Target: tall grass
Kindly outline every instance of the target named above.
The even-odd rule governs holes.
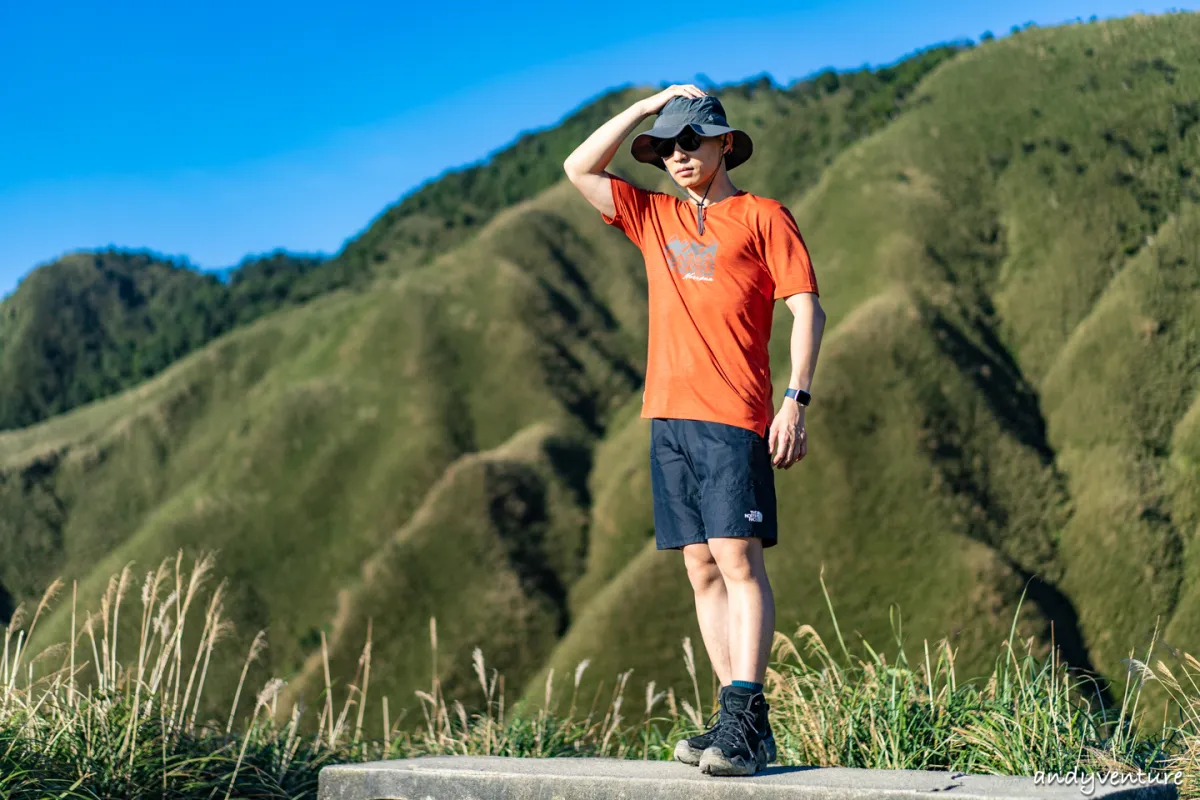
[[[780,752],[790,762],[867,768],[959,770],[972,773],[1022,775],[1079,768],[1132,772],[1164,768],[1170,733],[1135,735],[1141,681],[1127,681],[1120,708],[1106,708],[1093,678],[1071,671],[1054,648],[1045,659],[1033,656],[1033,638],[1018,647],[1014,641],[1021,602],[991,674],[984,680],[962,680],[955,670],[955,653],[945,638],[932,648],[925,641],[917,659],[911,661],[899,639],[894,664],[864,641],[867,658],[852,656],[843,641],[822,576],[821,583],[834,626],[840,662],[810,624],[801,626],[792,638],[775,633],[773,666],[768,670],[768,692],[773,701]],[[893,631],[899,627],[893,613]]]
[[[431,684],[419,692],[421,719],[390,721],[387,696],[379,700],[384,724],[377,738],[362,729],[370,682],[371,631],[340,706],[334,702],[326,642],[322,639],[325,686],[314,734],[300,734],[301,707],[296,705],[281,723],[277,701],[285,682],[271,678],[244,706],[241,698],[248,669],[267,644],[261,630],[249,648],[227,718],[198,719],[209,664],[218,642],[230,629],[222,614],[223,581],[201,606],[198,593],[212,570],[212,559],[202,556],[186,576],[181,555],[147,574],[141,588],[140,634],[135,657],[118,659],[117,631],[122,602],[133,582],[128,568],[112,578],[98,610],[77,619],[77,595],[72,591],[72,637],[29,658],[27,644],[45,608],[63,587],[53,583],[29,620],[20,606],[5,630],[0,676],[0,798],[315,798],[318,771],[327,764],[436,754],[669,759],[676,739],[697,731],[715,698],[700,691],[691,641],[683,640],[684,661],[692,680],[690,699],[649,684],[636,704],[628,671],[587,699],[579,692],[587,661],[576,666],[569,695],[555,696],[553,671],[548,675],[539,707],[510,708],[502,677],[476,649],[472,660],[481,698],[474,709],[447,698],[439,678],[436,620],[430,620]],[[865,656],[854,656],[843,640],[826,590],[837,642],[833,649],[807,624],[790,636],[776,633],[766,687],[782,764],[949,770],[994,774],[1027,774],[1044,771],[1185,772],[1181,797],[1200,797],[1200,661],[1184,654],[1177,673],[1159,658],[1130,659],[1130,674],[1119,708],[1105,708],[1089,678],[1072,673],[1055,653],[1037,659],[1028,640],[1018,649],[1012,631],[986,680],[963,680],[955,672],[955,654],[946,640],[923,644],[918,658],[910,659],[899,636],[892,659],[864,643]],[[1140,696],[1145,680],[1158,680],[1181,710],[1178,725],[1140,728]],[[201,632],[194,650],[184,653],[184,624],[200,613]]]

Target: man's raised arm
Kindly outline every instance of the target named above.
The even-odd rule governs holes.
[[[699,97],[706,94],[697,87],[690,85],[674,85],[650,97],[637,101],[601,126],[573,151],[564,162],[563,167],[570,181],[598,211],[610,217],[614,216],[616,212],[611,193],[610,176],[605,170],[626,137],[648,116],[658,113],[671,98],[676,96]]]

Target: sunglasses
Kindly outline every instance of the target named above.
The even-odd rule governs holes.
[[[693,152],[699,149],[705,139],[690,128],[685,128],[681,133],[674,137],[668,138],[655,138],[652,145],[655,154],[664,159],[668,158],[674,153],[677,143],[679,148],[687,152]]]

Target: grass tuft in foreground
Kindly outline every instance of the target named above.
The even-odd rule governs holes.
[[[285,682],[273,678],[243,705],[244,676],[267,642],[261,631],[250,649],[228,719],[196,720],[207,669],[228,623],[221,618],[222,583],[203,606],[196,601],[213,562],[201,557],[187,577],[180,556],[146,575],[140,595],[141,636],[135,659],[119,660],[115,633],[123,600],[133,582],[128,568],[112,578],[99,610],[86,615],[69,642],[57,644],[30,658],[24,645],[62,582],[50,587],[26,628],[26,613],[20,607],[5,632],[0,672],[0,798],[315,798],[318,771],[327,764],[436,754],[669,759],[676,739],[697,731],[714,699],[700,694],[691,641],[682,642],[693,695],[685,699],[646,683],[644,698],[634,696],[628,671],[618,676],[610,692],[583,699],[578,692],[587,661],[577,665],[570,697],[554,697],[552,672],[538,709],[508,708],[503,677],[487,667],[482,651],[473,653],[481,700],[474,710],[447,699],[437,678],[437,621],[430,622],[434,677],[428,690],[418,692],[422,719],[389,721],[387,697],[381,699],[383,726],[377,739],[362,729],[372,667],[370,627],[357,671],[339,708],[335,705],[327,658],[321,707],[313,733],[301,733],[302,710],[295,705],[281,723],[277,701]],[[1161,660],[1133,659],[1119,709],[1104,707],[1091,680],[1073,673],[1054,653],[1038,659],[1029,640],[1019,656],[1011,633],[987,679],[963,680],[955,673],[955,653],[945,639],[910,660],[898,633],[896,655],[891,660],[864,642],[865,657],[850,654],[826,594],[838,641],[834,651],[806,624],[790,637],[777,632],[766,683],[782,763],[900,769],[943,769],[992,774],[1027,774],[1044,771],[1184,773],[1181,797],[1200,797],[1200,661],[1184,654],[1177,673]],[[1146,711],[1138,704],[1146,680],[1159,681],[1180,711],[1176,724],[1139,725]],[[203,609],[197,646],[184,653],[184,630],[194,607]]]

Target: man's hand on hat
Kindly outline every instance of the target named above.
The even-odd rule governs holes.
[[[643,111],[647,114],[657,114],[673,97],[680,97],[697,98],[706,96],[706,92],[691,83],[683,85],[673,85],[650,97],[643,99],[641,103]]]

